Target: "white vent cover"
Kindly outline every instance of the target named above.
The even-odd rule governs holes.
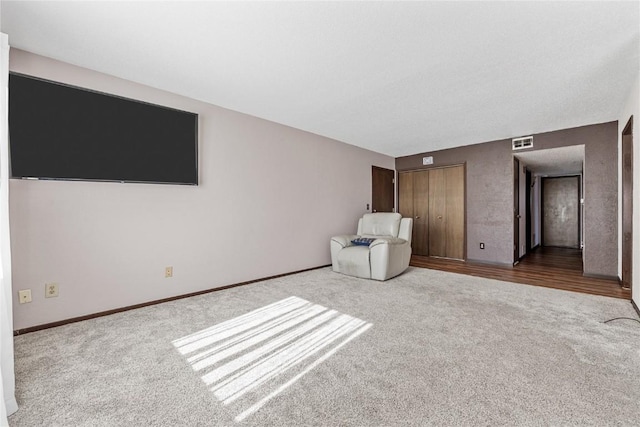
[[[525,137],[512,139],[512,148],[513,150],[517,150],[534,147],[533,146],[533,138],[532,136],[529,136]]]

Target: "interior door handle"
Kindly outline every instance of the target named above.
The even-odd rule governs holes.
[[[415,219],[420,219],[420,216],[415,216]]]
[[[437,218],[438,219],[442,219],[443,218],[442,215],[438,215]]]

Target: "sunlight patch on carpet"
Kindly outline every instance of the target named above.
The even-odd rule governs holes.
[[[257,411],[269,401],[333,355],[343,346],[370,328],[373,324],[293,296],[173,341],[173,345],[201,377],[219,401],[226,405],[236,402],[242,412],[234,419],[239,422]]]

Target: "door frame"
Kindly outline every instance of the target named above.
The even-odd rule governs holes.
[[[632,289],[633,263],[633,171],[634,167],[633,152],[633,116],[631,116],[628,121],[622,132],[621,137],[622,173],[622,237],[621,247],[622,252],[621,257],[621,287]],[[625,155],[628,151],[630,159],[628,171],[625,166]]]
[[[526,246],[525,255],[527,255],[531,252],[532,240],[532,217],[531,212],[532,208],[531,199],[532,194],[531,190],[532,186],[532,175],[531,171],[527,169],[525,175],[525,206],[526,204],[525,213],[525,232]]]
[[[514,189],[513,212],[514,229],[513,240],[513,265],[519,264],[520,259],[519,253],[520,239],[520,222],[521,216],[519,211],[520,199],[519,191],[520,163],[518,159],[514,157],[513,160],[513,185]]]

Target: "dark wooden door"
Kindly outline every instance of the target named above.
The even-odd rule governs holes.
[[[429,226],[429,256],[446,257],[446,231],[445,227],[446,205],[446,197],[445,176],[444,169],[433,169],[429,171]]]
[[[580,176],[575,176],[564,177],[544,178],[542,182],[542,242],[544,246],[580,248],[580,221],[579,217],[580,185]]]
[[[399,183],[398,188],[398,212],[404,217],[408,217],[413,218],[412,241],[412,253],[416,255],[428,256],[428,250],[429,232],[428,225],[428,204],[429,178],[428,171],[416,171],[414,172],[402,172],[398,174]]]
[[[413,185],[413,172],[399,172],[398,177],[398,212],[404,217],[414,218],[414,208]]]
[[[465,192],[464,187],[464,166],[457,166],[444,169],[445,191],[445,238],[446,244],[445,255],[447,258],[464,259],[464,245],[465,241],[464,234],[465,227],[464,214],[464,196]]]
[[[394,212],[394,183],[395,171],[375,166],[372,166],[372,212]]]
[[[429,255],[433,256],[460,259],[464,259],[465,240],[464,207],[464,165],[429,170]]]
[[[464,202],[465,194],[464,185],[465,179],[464,166],[451,167],[399,173],[398,196],[398,205],[399,213],[404,217],[410,217],[414,218],[412,238],[412,253],[416,255],[464,259],[465,253],[465,213]]]
[[[622,134],[622,238],[622,286],[626,288],[630,288],[632,283],[632,278],[633,250],[632,246],[633,240],[633,224],[632,220],[633,214],[633,139],[632,131],[633,125],[633,116],[627,124]]]
[[[417,171],[412,173],[413,177],[414,216],[414,220],[412,240],[415,242],[412,248],[415,254],[425,256],[429,255],[428,247],[429,237],[429,228],[428,224],[429,216],[429,171]]]

